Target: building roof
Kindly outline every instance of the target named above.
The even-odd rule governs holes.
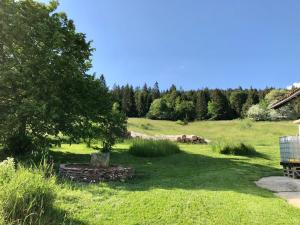
[[[285,96],[285,97],[273,104],[271,106],[272,109],[277,109],[285,105],[295,98],[300,95],[300,88],[297,88],[293,90]]]

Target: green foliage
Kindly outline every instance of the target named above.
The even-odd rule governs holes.
[[[176,124],[181,125],[183,126],[188,124],[188,121],[187,120],[181,121],[183,120],[178,120],[177,119]]]
[[[219,90],[214,90],[216,91],[213,91],[211,96],[211,100],[208,104],[208,114],[210,115],[211,119],[218,120],[229,118],[230,118],[230,107],[227,99],[225,95]]]
[[[60,134],[66,135],[73,142],[81,138],[88,139],[93,137],[95,133],[90,131],[96,124],[100,133],[108,131],[106,122],[112,115],[112,102],[103,76],[98,79],[93,75],[87,74],[91,67],[91,61],[92,49],[90,43],[86,41],[85,35],[77,32],[73,21],[68,19],[66,14],[55,12],[56,6],[53,2],[49,5],[27,0],[21,1],[5,0],[0,2],[0,22],[1,26],[0,35],[0,142],[13,153],[24,153],[49,147],[48,136],[56,137]]]
[[[196,97],[196,101],[195,108],[196,118],[199,120],[203,120],[208,118],[208,108],[209,96],[208,91],[202,90],[198,92],[197,91]]]
[[[130,117],[135,116],[142,117],[146,116],[151,119],[164,120],[186,120],[190,121],[197,120],[228,120],[238,118],[246,118],[248,111],[253,105],[273,102],[283,96],[284,93],[287,93],[287,90],[274,89],[266,88],[261,90],[253,89],[242,89],[241,87],[236,89],[218,90],[205,89],[194,91],[196,90],[185,91],[177,89],[173,84],[169,90],[160,93],[157,82],[152,89],[146,85],[142,88],[134,88],[128,85],[119,87],[115,85],[111,91],[114,101],[118,101],[123,112]],[[291,104],[274,111],[269,111],[271,120],[293,119],[300,115],[300,104],[296,98]]]
[[[97,127],[96,125],[93,135],[94,138],[102,140],[102,152],[109,152],[112,148],[112,147],[116,142],[116,141],[121,139],[125,137],[127,134],[127,120],[125,114],[119,110],[116,105],[114,105],[111,112],[108,117],[107,116],[101,125],[100,123]],[[101,130],[98,132],[99,128],[99,126]]]
[[[53,177],[46,179],[44,177],[39,171],[22,167],[15,170],[12,158],[0,164],[0,180],[6,182],[3,182],[0,188],[0,208],[4,222],[7,224],[38,224],[45,223],[47,213],[51,212],[55,196],[55,181]]]
[[[266,107],[260,104],[258,104],[250,107],[247,113],[248,118],[249,118],[255,121],[266,121],[271,120],[270,114],[270,110]]]
[[[129,117],[133,117],[137,115],[136,103],[135,100],[134,91],[132,86],[126,85],[123,89],[122,91],[121,106],[123,112]]]
[[[1,186],[10,181],[14,175],[15,173],[15,166],[14,159],[12,158],[7,158],[7,159],[1,162],[0,165],[0,186]]]
[[[152,89],[151,90],[151,96],[153,100],[160,98],[161,94],[159,88],[158,82],[155,82],[155,83]]]
[[[144,140],[140,139],[138,140],[134,140],[132,145],[130,146],[129,151],[130,154],[141,157],[156,157],[165,156],[181,152],[177,144],[170,141],[164,140]]]
[[[236,117],[241,117],[242,115],[243,106],[245,103],[247,99],[247,95],[245,91],[241,90],[237,90],[237,91],[232,92],[230,96],[230,102],[231,108],[232,108],[234,112]]]
[[[255,148],[250,145],[247,145],[243,143],[235,144],[230,144],[219,143],[212,145],[213,152],[214,151],[218,152],[221,154],[231,155],[248,156],[254,156],[258,155],[258,154],[255,149]]]
[[[259,103],[259,98],[257,90],[253,89],[250,89],[247,95],[247,99],[244,105],[243,106],[243,110],[242,115],[245,117],[247,117],[247,113],[249,109],[251,106]]]
[[[194,103],[191,101],[182,100],[179,98],[177,98],[175,108],[176,118],[180,119],[189,120],[187,121],[194,119],[195,115],[194,116],[195,110]]]
[[[291,105],[288,105],[276,110],[272,109],[269,108],[269,105],[267,101],[263,100],[258,104],[254,105],[250,107],[247,113],[248,118],[249,118],[255,121],[273,121],[289,119],[296,119],[297,115],[295,111]]]
[[[287,90],[279,89],[275,89],[271,90],[267,95],[266,93],[265,100],[266,100],[268,104],[272,104],[283,98],[288,92]]]
[[[135,102],[137,111],[137,115],[140,117],[144,117],[147,113],[149,111],[150,105],[152,101],[151,90],[149,90],[146,84],[145,84],[142,90],[139,90],[139,89],[135,91]]]
[[[4,143],[4,149],[8,154],[12,153],[14,155],[22,155],[27,154],[32,152],[32,151],[37,149],[33,142],[32,138],[29,136],[17,134],[12,134],[12,135],[8,137],[6,141]]]
[[[169,108],[165,99],[161,99],[161,98],[153,101],[150,107],[149,111],[147,115],[148,118],[153,119],[168,119],[169,117],[169,113],[171,109]]]

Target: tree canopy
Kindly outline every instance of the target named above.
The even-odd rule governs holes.
[[[91,57],[93,50],[90,42],[86,41],[85,35],[76,31],[73,21],[69,19],[66,14],[54,12],[57,6],[57,1],[51,1],[48,5],[29,0],[18,1],[14,0],[1,0],[0,6],[0,137],[5,146],[11,143],[10,139],[14,139],[13,143],[23,142],[27,140],[24,146],[12,146],[15,150],[17,147],[19,151],[24,151],[28,143],[40,145],[47,145],[47,139],[52,136],[57,136],[61,133],[68,136],[72,140],[91,137],[95,134],[88,129],[97,125],[100,131],[104,131],[107,120],[112,114],[112,99],[103,78],[97,79],[96,76],[88,73],[91,67]]]

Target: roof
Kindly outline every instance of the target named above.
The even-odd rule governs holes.
[[[285,96],[285,97],[273,104],[271,106],[272,109],[277,109],[285,105],[295,98],[300,95],[300,88],[297,88],[293,90]]]

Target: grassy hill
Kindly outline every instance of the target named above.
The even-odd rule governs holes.
[[[274,196],[271,192],[256,187],[253,182],[264,176],[280,175],[278,136],[297,134],[297,127],[290,122],[264,122],[254,123],[247,121],[215,121],[195,122],[184,126],[168,121],[153,121],[133,118],[128,121],[129,130],[151,134],[194,134],[202,136],[214,142],[219,141],[244,142],[252,145],[266,157],[246,157],[221,155],[212,151],[210,145],[195,145],[181,144],[182,153],[166,157],[152,158],[139,158],[128,154],[129,142],[116,145],[111,157],[113,164],[131,165],[137,170],[137,178],[124,183],[116,182],[88,185],[83,184],[61,183],[58,195],[57,208],[67,212],[69,217],[84,224],[228,224],[263,224],[299,224],[300,218],[300,210],[289,205],[283,200]],[[53,155],[57,161],[82,162],[87,162],[92,151],[82,144],[69,146],[64,144],[61,149],[53,150]]]

